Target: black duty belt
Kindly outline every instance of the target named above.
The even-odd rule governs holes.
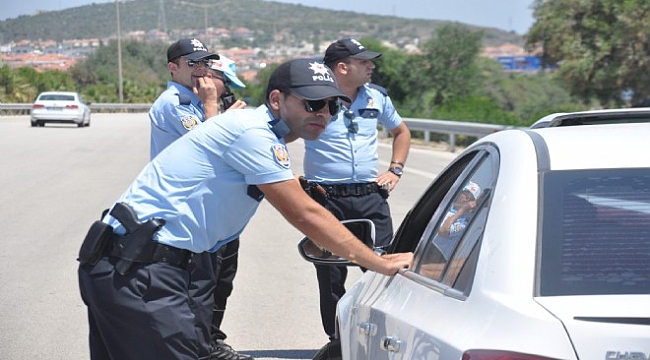
[[[379,192],[379,186],[374,182],[369,183],[357,183],[337,184],[333,185],[319,184],[329,195],[342,197],[349,196],[362,196],[370,194]]]
[[[136,259],[129,259],[134,262],[139,263],[149,263],[162,262],[185,269],[190,264],[195,253],[191,251],[155,242],[153,240],[137,255]],[[113,238],[107,252],[110,256],[116,257],[121,259],[124,258],[118,242],[118,240],[122,235],[114,234]]]

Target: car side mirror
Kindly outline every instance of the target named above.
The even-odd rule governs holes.
[[[333,254],[309,238],[305,237],[298,243],[298,250],[301,256],[306,260],[313,263],[321,265],[332,265],[357,266],[348,260]],[[350,220],[342,220],[341,223],[347,227],[351,232],[367,246],[374,250],[375,230],[374,224],[371,220],[365,219],[352,219]]]

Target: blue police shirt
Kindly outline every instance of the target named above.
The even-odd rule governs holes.
[[[257,209],[260,202],[247,195],[248,185],[264,184],[293,179],[288,152],[283,140],[278,139],[267,123],[273,118],[265,105],[254,109],[233,110],[213,118],[175,141],[149,162],[118,201],[131,205],[141,222],[151,218],[163,218],[167,223],[156,233],[154,241],[195,252],[215,251],[222,245],[238,237]],[[113,226],[116,233],[124,233],[125,229],[108,214],[104,221]]]
[[[150,158],[154,157],[167,146],[186,133],[205,119],[203,105],[199,99],[191,90],[180,84],[169,80],[167,85],[167,89],[160,95],[152,105],[148,115],[150,120],[151,126]],[[181,104],[179,98],[179,94],[191,100],[189,104]]]
[[[401,125],[402,119],[394,107],[390,98],[384,93],[372,85],[365,85],[360,88],[355,100],[349,108],[354,112],[354,119],[348,119],[344,116],[345,108],[333,118],[322,135],[316,141],[305,141],[304,173],[308,180],[329,184],[342,183],[374,182],[378,174],[378,122],[387,130],[391,130]],[[347,130],[353,121],[358,127],[358,132],[355,134]]]

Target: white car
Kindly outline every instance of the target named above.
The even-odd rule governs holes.
[[[650,122],[650,108],[646,107],[640,108],[603,109],[566,113],[556,113],[550,114],[536,121],[530,128],[534,128],[583,125],[594,125],[620,123],[629,123]]]
[[[389,252],[414,252],[414,264],[392,277],[366,271],[338,303],[337,326],[339,340],[327,344],[314,359],[378,360],[435,359],[492,360],[593,359],[650,359],[650,128],[650,114],[643,123],[588,125],[506,130],[484,137],[466,149],[437,176],[408,214],[396,233]],[[329,257],[312,256],[310,262],[328,263]]]
[[[91,111],[89,105],[83,102],[80,94],[75,92],[42,92],[37,98],[32,106],[31,113],[31,126],[43,126],[47,123],[74,123],[79,127],[90,126]]]

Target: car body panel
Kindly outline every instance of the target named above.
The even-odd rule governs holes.
[[[79,127],[90,126],[90,116],[91,112],[89,106],[85,104],[78,93],[72,92],[42,92],[37,98],[32,107],[30,119],[32,126],[41,126],[47,123],[74,123]]]
[[[368,271],[351,287],[338,303],[338,321],[343,359],[460,359],[465,351],[479,349],[509,351],[548,358],[565,359],[649,359],[650,353],[650,294],[624,295],[539,296],[541,234],[545,214],[539,204],[544,198],[546,174],[587,169],[634,169],[650,176],[650,123],[588,126],[571,126],[506,130],[484,137],[469,147],[447,166],[425,191],[396,233],[392,248],[415,253],[414,266],[390,277]],[[476,237],[476,242],[462,266],[470,275],[469,285],[459,286],[458,282],[446,283],[447,276],[436,278],[422,271],[431,232],[442,222],[443,215],[465,180],[479,177],[490,191],[483,209],[478,211],[462,241]],[[635,204],[637,227],[650,222],[642,213],[650,214],[650,201],[640,198]],[[494,177],[493,184],[481,173],[494,158],[497,168],[490,170]],[[617,211],[626,211],[626,203],[620,200]],[[474,254],[475,262],[469,260]]]
[[[499,294],[462,300],[447,296],[422,283],[416,282],[398,274],[384,291],[381,297],[371,305],[371,322],[377,326],[377,332],[371,341],[370,347],[374,350],[365,359],[390,359],[391,352],[379,350],[387,337],[401,341],[400,351],[394,353],[394,359],[461,359],[463,349],[494,349],[518,351],[525,347],[527,353],[535,353],[562,359],[574,358],[570,342],[563,330],[562,324],[542,307],[530,298],[526,301],[504,301],[504,297]],[[530,327],[528,323],[534,323],[536,327]]]
[[[603,359],[607,353],[632,353],[645,354],[644,357],[630,357],[636,359],[647,359],[650,354],[650,294],[646,295],[607,295],[539,297],[537,301],[556,317],[562,321],[581,359]],[[612,342],[612,334],[616,334],[616,342]],[[618,359],[623,357],[613,357]]]

